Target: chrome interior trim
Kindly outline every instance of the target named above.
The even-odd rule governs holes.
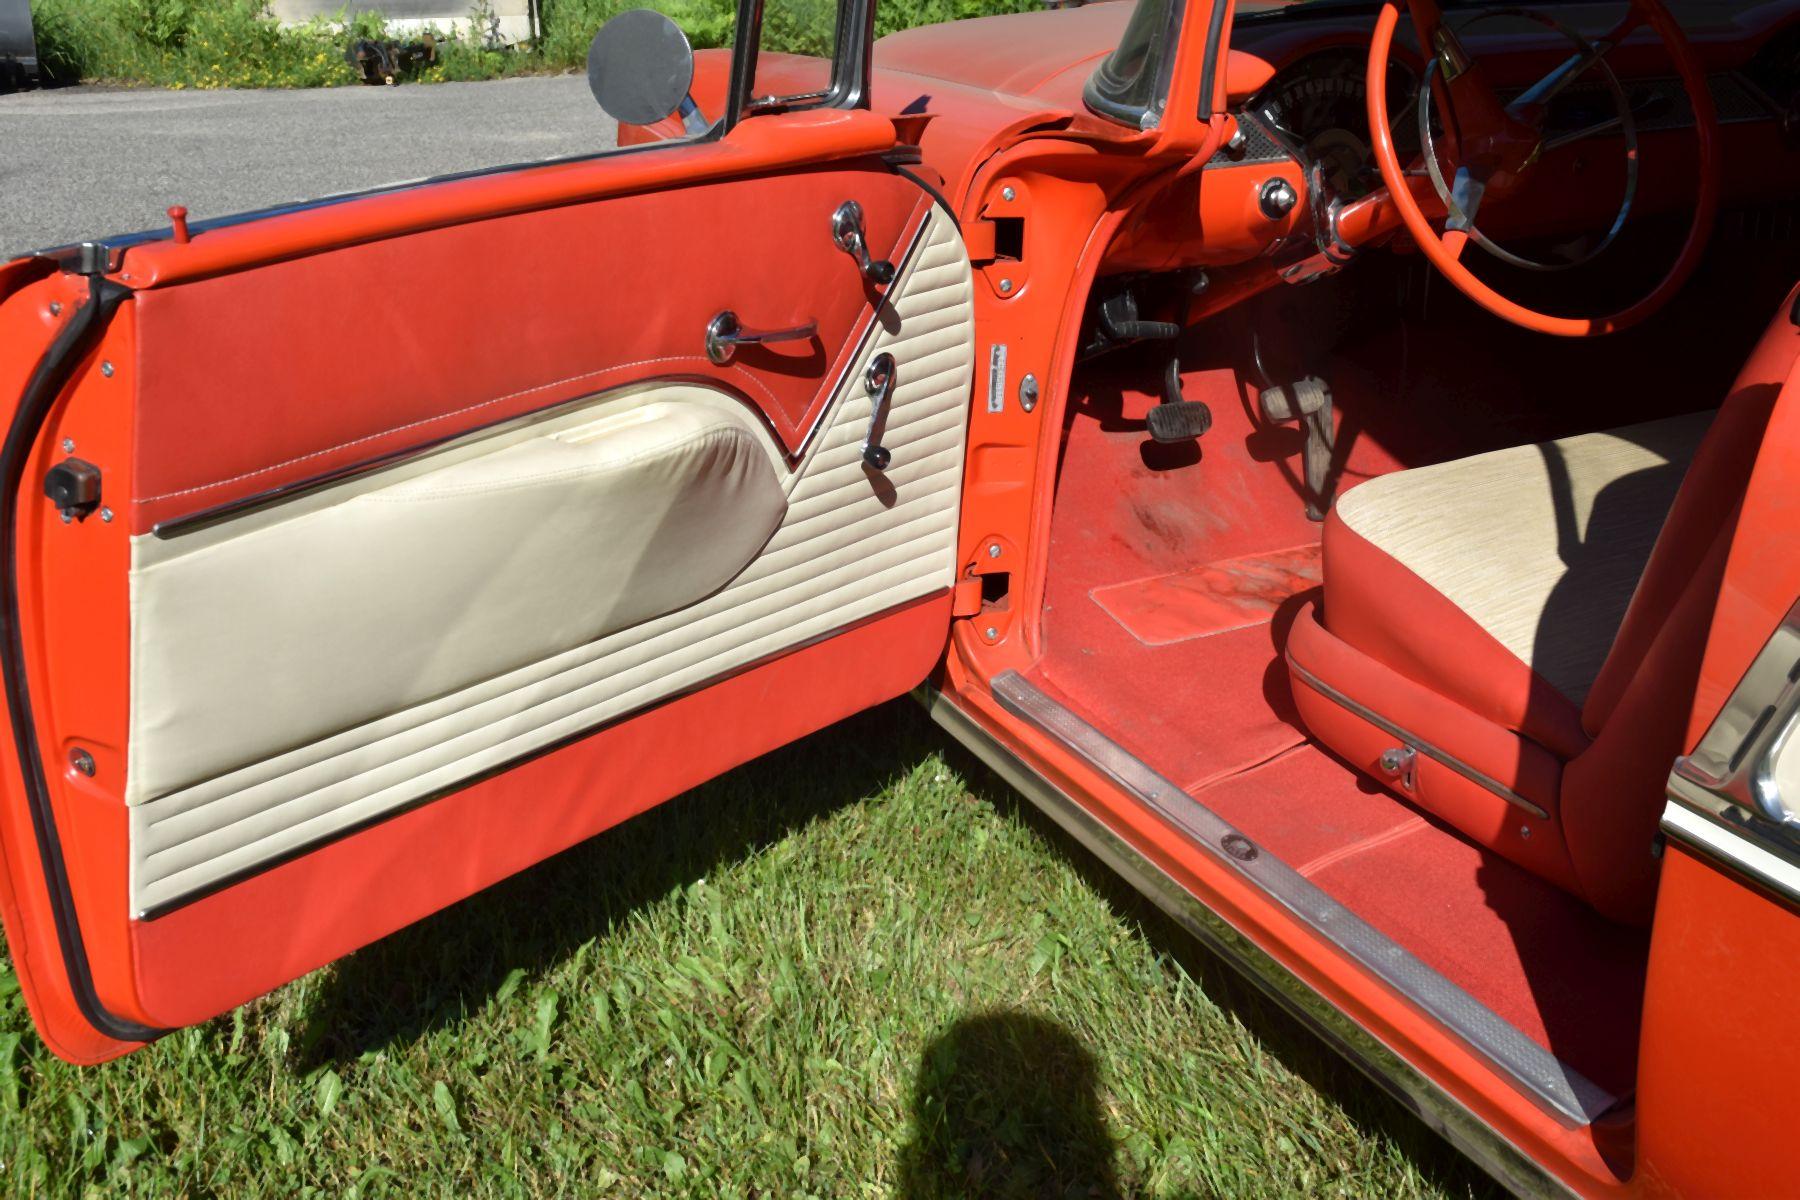
[[[1770,849],[1765,842],[1747,834],[1743,826],[1733,824],[1721,813],[1710,813],[1672,785],[1661,821],[1661,828],[1668,837],[1733,874],[1740,876],[1792,903],[1800,904],[1800,865]]]
[[[1799,746],[1789,746],[1800,723],[1800,602],[1795,602],[1778,625],[1691,754],[1677,758],[1668,782],[1669,803],[1662,818],[1664,831],[1736,873],[1791,900],[1800,901],[1800,799],[1781,795],[1776,767],[1783,753],[1794,753]]]
[[[1530,1039],[1508,1021],[1385,935],[1165,778],[1018,674],[1008,671],[993,680],[993,695],[1003,708],[1051,736],[1140,801],[1178,831],[1213,854],[1216,859],[1294,914],[1324,942],[1332,945],[1463,1042],[1546,1111],[1576,1127],[1589,1124],[1619,1106],[1619,1099]]]
[[[881,325],[881,312],[890,304],[888,288],[882,288],[873,298],[870,317],[858,337],[854,348],[842,361],[837,374],[833,378],[826,395],[835,397],[845,386],[850,373],[855,370],[869,344],[876,335]],[[923,245],[925,232],[929,224],[930,205],[926,205],[925,214],[911,240],[893,259],[896,279],[903,277]],[[796,466],[804,460],[823,422],[816,419],[789,457],[790,464]]]
[[[161,541],[180,537],[248,514],[302,498],[327,487],[392,468],[440,451],[447,451],[510,430],[542,422],[594,402],[596,396],[657,382],[647,378],[609,387],[525,413],[504,417],[462,430],[201,509],[155,523],[149,532]],[[741,394],[720,387],[721,394],[733,395],[748,408],[771,438],[779,444],[779,436],[765,413]]]
[[[1287,662],[1294,674],[1314,690],[1366,721],[1488,791],[1546,821],[1553,819],[1545,809],[1508,788],[1500,782],[1389,721],[1320,680],[1288,656]]]
[[[1566,1197],[1574,1194],[1487,1123],[1371,1033],[1359,1025],[1213,910],[1209,909],[1063,791],[1051,784],[996,738],[980,722],[934,688],[923,687],[914,693],[934,721],[1105,865],[1127,881],[1191,935],[1226,962],[1430,1128],[1442,1136],[1514,1195],[1525,1197]]]
[[[534,423],[591,402],[595,392],[529,412],[502,418],[212,506],[155,523],[150,532],[159,539],[171,539],[310,494],[321,489],[512,428]],[[872,314],[824,394],[834,398],[880,327],[880,312],[889,303],[885,290],[869,306]],[[791,469],[801,464],[829,409],[829,402],[805,433],[799,445],[791,452],[781,449]],[[768,415],[739,390],[717,385],[743,402],[779,447],[782,441]],[[922,221],[899,260],[897,275],[904,272],[922,246],[929,221]],[[637,379],[605,387],[602,392],[620,390],[655,381],[651,379]]]
[[[699,136],[645,143],[538,160],[508,163],[408,180],[401,180],[303,200],[297,200],[188,222],[191,236],[226,229],[264,219],[328,208],[372,197],[416,190],[421,188],[479,178],[650,152],[671,146],[713,142],[722,138],[725,131],[716,123]],[[93,240],[118,256],[133,247],[172,239],[171,229],[167,224],[146,229],[115,234]],[[75,242],[26,252],[18,257],[65,258],[80,247]]]

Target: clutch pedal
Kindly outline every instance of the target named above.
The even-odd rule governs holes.
[[[1179,358],[1172,356],[1165,371],[1163,383],[1163,401],[1149,409],[1146,420],[1151,437],[1158,443],[1178,443],[1198,439],[1209,430],[1213,422],[1212,410],[1204,401],[1187,400],[1182,389]]]

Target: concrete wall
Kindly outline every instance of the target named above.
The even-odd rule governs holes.
[[[458,0],[348,0],[273,0],[272,8],[275,16],[285,23],[302,23],[317,17],[333,19],[341,12],[379,11],[388,19],[391,28],[402,30],[432,25],[444,30],[465,30],[470,23],[472,5]],[[508,42],[519,42],[531,37],[531,0],[489,0],[488,7],[499,20],[501,37]],[[9,0],[0,0],[1,6]]]

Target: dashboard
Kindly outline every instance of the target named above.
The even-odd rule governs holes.
[[[1334,198],[1355,201],[1381,185],[1372,158],[1366,112],[1365,54],[1360,48],[1340,47],[1308,54],[1279,71],[1235,113],[1244,141],[1224,147],[1208,166],[1227,166],[1292,158],[1307,166],[1320,162]],[[1775,39],[1741,69],[1709,73],[1709,88],[1721,125],[1771,121],[1778,124],[1792,148],[1800,148],[1800,26]],[[1691,128],[1694,120],[1690,103],[1678,77],[1662,73],[1622,81],[1639,132],[1659,132]],[[1609,88],[1596,78],[1577,81],[1556,97],[1546,117],[1545,132],[1551,136],[1588,128],[1615,115]],[[1402,160],[1418,152],[1417,118],[1418,74],[1408,63],[1390,64],[1388,104],[1396,147]],[[1504,102],[1523,90],[1515,86],[1496,89]]]
[[[1245,104],[1239,115],[1240,128],[1254,122],[1273,144],[1264,150],[1279,149],[1306,166],[1319,165],[1322,181],[1336,199],[1358,200],[1382,185],[1373,157],[1366,112],[1365,52],[1349,46],[1317,52],[1281,72]],[[1389,74],[1387,101],[1398,151],[1404,160],[1417,151],[1415,108],[1417,77],[1410,67],[1395,63]],[[1229,146],[1223,161],[1233,162]]]
[[[1233,134],[1208,162],[1193,193],[1172,194],[1139,234],[1125,236],[1108,256],[1108,270],[1261,264],[1281,267],[1295,256],[1330,251],[1336,234],[1334,213],[1381,190],[1366,116],[1366,29],[1307,30],[1297,18],[1284,24],[1281,53],[1265,60],[1281,64],[1232,107]],[[1727,205],[1787,202],[1800,192],[1800,7],[1789,1],[1788,16],[1755,42],[1695,42],[1708,66],[1708,84],[1721,128],[1722,200]],[[1686,93],[1657,41],[1646,39],[1622,47],[1607,58],[1619,77],[1640,141],[1640,176],[1635,213],[1677,212],[1692,205],[1693,112]],[[1625,148],[1616,130],[1549,153],[1533,175],[1543,188],[1484,214],[1483,227],[1498,236],[1563,237],[1606,226],[1620,205]],[[1516,31],[1479,18],[1464,40],[1480,55],[1502,100],[1510,99],[1568,53],[1560,39],[1521,39]],[[1603,79],[1592,73],[1561,91],[1546,114],[1546,139],[1592,128],[1617,116],[1614,96]],[[1392,134],[1403,163],[1419,154],[1419,68],[1399,50],[1387,73]],[[1427,112],[1435,136],[1440,132],[1436,112]],[[1201,215],[1196,239],[1192,214]]]

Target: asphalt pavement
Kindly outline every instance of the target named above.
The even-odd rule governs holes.
[[[185,204],[194,220],[483,167],[592,153],[615,145],[616,125],[599,110],[581,75],[484,82],[282,91],[187,91],[69,88],[0,95],[0,261],[22,251],[164,226],[169,205]]]

